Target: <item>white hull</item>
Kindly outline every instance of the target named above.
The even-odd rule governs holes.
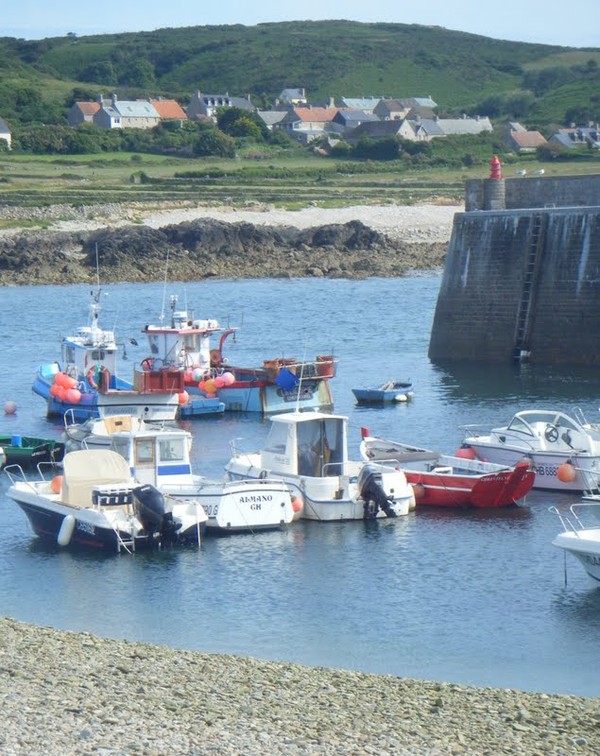
[[[287,486],[276,480],[244,480],[236,482],[211,480],[200,476],[194,476],[193,484],[173,484],[165,483],[159,486],[162,492],[178,500],[191,499],[198,501],[208,517],[206,524],[208,530],[224,532],[253,531],[272,529],[289,525],[296,517],[291,496]]]
[[[524,459],[531,460],[532,466],[536,473],[534,488],[562,491],[572,491],[576,492],[593,490],[600,487],[600,457],[588,455],[587,456],[569,455],[563,452],[557,453],[539,451],[535,452],[515,449],[483,443],[479,441],[472,440],[468,443],[475,451],[479,459],[506,466],[512,467]],[[576,474],[572,481],[561,481],[558,477],[558,467],[568,462],[574,466]]]
[[[600,528],[588,528],[583,530],[565,532],[558,535],[553,541],[553,545],[564,550],[579,560],[584,569],[591,578],[600,582]]]
[[[268,478],[282,480],[293,494],[299,496],[303,503],[301,518],[309,520],[322,521],[365,520],[365,503],[361,497],[356,485],[349,476],[315,477],[288,475],[267,471]],[[232,460],[227,467],[228,473],[233,480],[253,478],[257,480],[262,471],[258,467],[243,465]],[[414,496],[411,488],[407,487],[405,496],[394,500],[392,507],[396,516],[407,515],[414,506]],[[387,515],[380,509],[375,517],[384,519]],[[355,474],[352,479],[357,479]]]

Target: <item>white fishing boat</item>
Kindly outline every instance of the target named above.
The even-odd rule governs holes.
[[[128,464],[121,455],[109,450],[78,450],[66,454],[63,460],[63,473],[46,480],[44,476],[29,480],[19,465],[12,465],[4,469],[11,483],[6,495],[17,502],[26,515],[35,533],[41,538],[65,547],[119,553],[186,543],[199,543],[207,517],[199,501],[190,500],[182,501],[163,496],[154,486],[141,486],[131,476]]]
[[[579,503],[571,506],[568,513],[562,513],[555,507],[550,507],[549,511],[557,515],[564,530],[556,536],[552,542],[554,546],[575,557],[581,564],[588,575],[596,581],[600,582],[600,526],[598,522],[600,514],[600,503]],[[589,524],[584,524],[579,513],[578,509],[586,512],[594,520]]]
[[[132,389],[132,383],[117,376],[117,361],[118,347],[114,332],[100,327],[99,322],[101,290],[99,286],[91,293],[90,316],[89,324],[78,328],[75,333],[61,338],[61,355],[59,361],[42,364],[38,367],[32,388],[33,392],[45,399],[47,406],[47,416],[62,416],[67,409],[71,408],[79,421],[98,415],[98,392],[119,389]]]
[[[300,515],[302,503],[298,497],[293,497],[285,484],[279,479],[247,479],[236,481],[212,479],[193,473],[190,460],[191,433],[179,428],[166,428],[159,429],[147,427],[140,429],[119,430],[111,435],[111,448],[126,460],[131,473],[140,484],[148,484],[176,500],[192,500],[200,502],[208,517],[206,525],[208,530],[223,533],[275,529],[289,524]]]
[[[270,430],[264,449],[248,453],[237,449],[235,442],[232,447],[232,457],[225,468],[231,479],[250,478],[278,478],[286,482],[292,491],[303,500],[302,518],[321,521],[373,519],[379,517],[395,517],[407,514],[415,505],[414,493],[403,472],[378,463],[348,459],[347,417],[339,415],[297,411],[273,416]]]
[[[600,487],[600,426],[588,422],[579,409],[573,418],[562,411],[541,409],[517,412],[507,426],[485,430],[473,425],[464,426],[463,455],[469,448],[477,458],[512,467],[522,460],[529,460],[536,473],[534,487],[562,491],[594,491]]]

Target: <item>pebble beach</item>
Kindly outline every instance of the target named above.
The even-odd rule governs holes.
[[[0,620],[1,709],[0,752],[7,755],[49,756],[201,754],[371,754],[382,756],[417,754],[520,754],[596,754],[600,752],[600,704],[596,698],[528,693],[515,690],[473,687],[238,657],[185,651],[34,626],[6,618]]]

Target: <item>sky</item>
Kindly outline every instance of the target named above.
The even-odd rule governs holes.
[[[346,19],[354,21],[433,25],[499,39],[567,46],[600,48],[600,13],[598,0],[580,0],[573,6],[560,0],[441,0],[410,4],[395,0],[306,0],[291,3],[277,0],[147,0],[140,2],[109,0],[94,3],[87,0],[4,0],[0,21],[0,36],[35,39],[65,35],[71,33],[81,36],[103,33],[150,31],[161,28],[206,25],[228,25],[239,24],[250,26],[260,23],[300,20]]]

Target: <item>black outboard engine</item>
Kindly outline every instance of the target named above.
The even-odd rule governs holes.
[[[146,484],[133,489],[134,511],[149,536],[156,538],[161,545],[167,545],[175,543],[177,539],[176,533],[181,524],[179,520],[173,517],[172,512],[166,512],[164,495],[151,484]]]
[[[376,518],[380,508],[388,517],[397,517],[396,512],[392,509],[391,502],[394,496],[386,494],[383,485],[381,472],[368,464],[363,466],[357,481],[361,496],[364,502],[364,519],[368,520]]]

